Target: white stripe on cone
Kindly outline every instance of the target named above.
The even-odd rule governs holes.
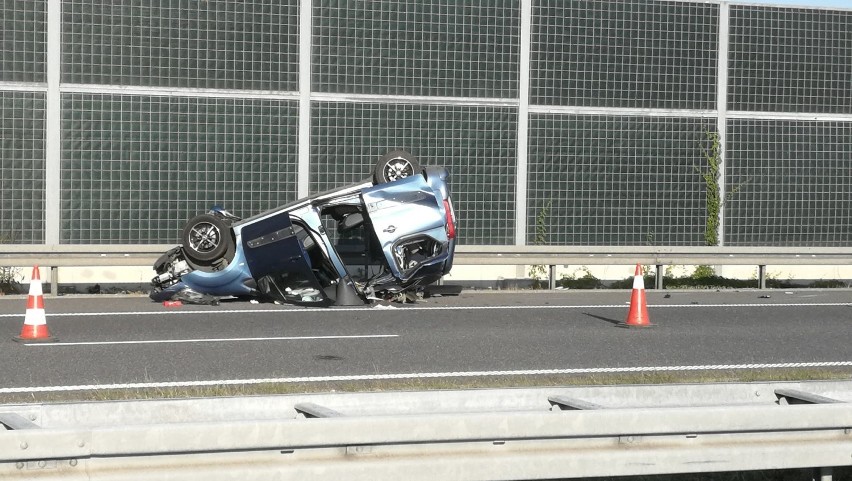
[[[640,273],[634,276],[633,289],[640,289],[644,290],[644,280],[643,276],[640,271]]]

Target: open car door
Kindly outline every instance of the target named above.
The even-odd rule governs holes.
[[[246,261],[259,290],[264,295],[280,301],[299,305],[324,306],[331,305],[334,301],[326,295],[312,268],[310,259],[306,252],[305,242],[314,240],[300,226],[294,225],[288,212],[282,212],[242,226],[241,235]]]
[[[445,219],[440,210],[442,203],[422,175],[414,175],[394,182],[376,185],[363,191],[362,198],[372,225],[392,273],[404,282],[411,278],[422,267],[444,261],[448,255],[446,247],[448,241],[445,224]]]

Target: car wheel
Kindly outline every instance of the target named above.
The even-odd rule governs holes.
[[[191,219],[184,228],[182,236],[182,241],[186,255],[195,263],[204,263],[216,260],[222,257],[227,251],[232,239],[229,232],[229,228],[223,220],[216,216],[209,214],[201,214]]]
[[[411,176],[421,171],[421,166],[415,157],[411,153],[399,150],[387,153],[378,161],[374,168],[373,175],[374,183],[379,184],[390,182]]]

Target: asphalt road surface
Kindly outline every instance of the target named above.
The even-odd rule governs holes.
[[[217,306],[187,305],[170,308],[144,297],[86,296],[46,297],[45,306],[48,328],[58,343],[14,343],[23,325],[27,296],[0,296],[0,394],[85,386],[93,388],[140,385],[277,381],[510,375],[529,374],[718,369],[722,366],[745,369],[803,364],[807,367],[831,366],[852,371],[852,290],[751,291],[646,291],[652,327],[640,329],[618,327],[627,317],[630,291],[464,292],[459,296],[431,297],[415,304],[382,304],[364,307],[315,309],[242,301],[224,302]]]

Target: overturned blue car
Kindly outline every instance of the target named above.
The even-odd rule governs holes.
[[[181,244],[168,251],[155,262],[151,298],[156,301],[178,300],[215,304],[222,297],[253,297],[306,306],[363,305],[374,299],[411,292],[436,281],[449,272],[452,266],[456,234],[456,222],[447,181],[449,172],[443,167],[422,167],[415,157],[405,151],[392,151],[377,162],[371,179],[308,197],[245,219],[217,207],[188,221],[182,232]]]

